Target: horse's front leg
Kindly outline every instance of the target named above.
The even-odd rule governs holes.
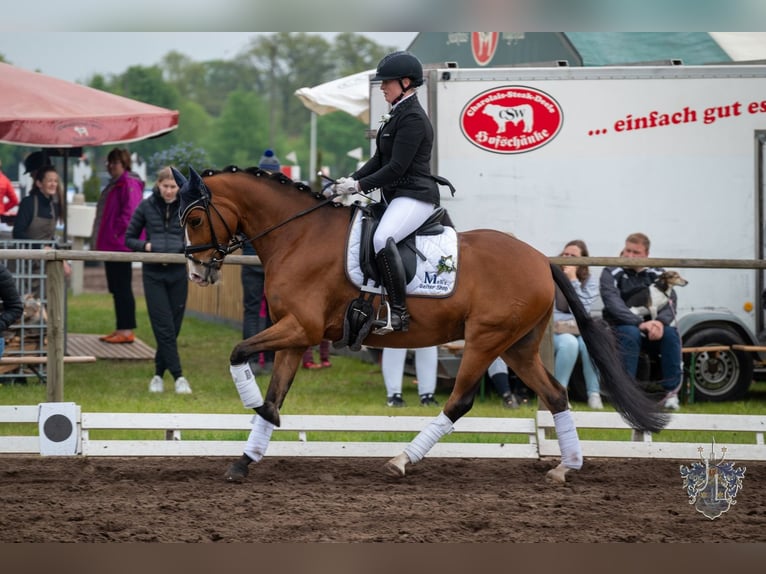
[[[287,315],[267,329],[241,342],[235,347],[230,356],[230,371],[236,387],[244,406],[255,410],[256,414],[253,419],[253,428],[249,436],[243,455],[229,467],[225,475],[226,481],[241,482],[248,475],[248,464],[262,460],[268,446],[274,427],[279,426],[279,410],[294,379],[303,352],[310,342],[303,327],[293,315]],[[263,350],[276,350],[274,367],[265,400],[263,397],[248,362],[249,357]]]
[[[279,426],[279,409],[298,368],[300,355],[311,344],[318,342],[310,339],[301,323],[292,314],[283,317],[273,325],[236,345],[230,356],[230,371],[245,408],[254,408],[257,413],[275,425]],[[269,393],[264,401],[248,363],[248,359],[255,354],[265,350],[276,351]]]
[[[278,350],[275,360],[275,365],[265,399],[251,400],[260,397],[260,392],[247,363],[231,366],[232,375],[244,405],[257,411],[252,420],[253,425],[241,457],[229,466],[225,475],[226,480],[232,482],[241,482],[248,476],[248,466],[253,462],[260,462],[265,454],[274,428],[279,426],[279,410],[294,379],[304,348]],[[251,406],[259,402],[258,406]],[[246,398],[250,399],[246,404]]]

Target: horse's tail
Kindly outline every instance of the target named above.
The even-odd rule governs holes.
[[[564,294],[583,338],[595,367],[600,376],[600,381],[610,401],[630,426],[637,430],[659,432],[668,423],[668,415],[661,411],[659,405],[648,397],[639,387],[634,378],[626,372],[621,362],[615,336],[604,321],[593,318],[589,315],[567,277],[558,265],[551,264],[554,281]]]

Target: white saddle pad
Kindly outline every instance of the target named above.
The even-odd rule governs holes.
[[[437,297],[445,297],[451,295],[454,290],[458,265],[457,240],[457,235],[453,227],[445,227],[441,235],[416,236],[416,247],[427,258],[423,261],[420,256],[416,254],[417,264],[415,275],[408,285],[406,291],[410,295]],[[348,250],[346,260],[346,272],[350,281],[359,288],[364,287],[366,291],[376,291],[371,285],[363,286],[363,275],[359,262],[359,258],[362,230],[362,211],[358,209],[351,227],[348,242]]]

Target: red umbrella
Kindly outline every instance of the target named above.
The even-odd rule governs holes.
[[[30,146],[64,148],[107,145],[127,143],[165,134],[177,128],[179,112],[174,111],[12,66],[0,62],[0,143]]]

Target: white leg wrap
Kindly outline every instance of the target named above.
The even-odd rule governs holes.
[[[254,462],[259,462],[264,456],[269,443],[275,425],[267,421],[259,415],[255,414],[252,419],[253,427],[249,435],[244,451]]]
[[[434,445],[444,436],[452,432],[453,428],[453,423],[442,411],[438,416],[423,429],[411,442],[404,450],[411,463],[415,463],[421,460]]]
[[[262,406],[264,403],[263,397],[248,363],[236,365],[230,365],[230,371],[240,397],[245,408],[256,408]]]
[[[570,410],[566,410],[553,415],[555,428],[560,449],[562,463],[568,468],[578,470],[582,467],[583,459],[581,448],[577,432]]]

